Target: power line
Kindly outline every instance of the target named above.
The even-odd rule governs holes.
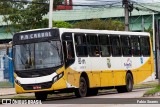
[[[137,3],[139,2],[132,1],[133,3],[137,5],[137,8],[134,4],[134,8],[137,10],[140,10],[151,11],[155,13],[160,13],[160,11],[155,10],[147,7],[143,5],[141,4],[143,3]],[[139,6],[141,7],[138,7]]]
[[[4,0],[1,2],[11,2],[15,3],[13,2],[18,3],[22,3],[35,4],[49,4],[49,2],[39,2],[35,1],[37,2],[33,1],[23,0]],[[49,0],[45,0],[47,1]]]

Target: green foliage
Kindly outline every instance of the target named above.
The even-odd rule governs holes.
[[[145,92],[143,96],[147,96],[157,94],[155,93],[160,93],[160,86],[159,85],[157,86],[156,87]]]
[[[89,21],[84,20],[86,21],[81,21],[74,24],[73,26],[74,28],[89,29],[105,30],[117,30],[121,31],[124,30],[125,26],[123,23],[117,20],[113,20],[111,19],[104,21],[106,20],[94,19]]]
[[[148,26],[150,27],[148,29],[144,29],[144,31],[150,33],[152,44],[153,42],[153,31],[152,26]]]
[[[66,22],[62,21],[53,21],[53,27],[62,28],[72,28],[72,25]]]
[[[0,88],[7,88],[12,87],[12,83],[10,82],[0,82]]]
[[[53,21],[53,23],[52,21],[53,27],[62,28],[72,28],[72,24],[68,23],[69,22],[59,21]],[[44,19],[36,26],[39,28],[44,28],[48,27],[48,19]]]
[[[158,84],[158,82],[156,81],[151,81],[149,82],[142,83],[140,84],[136,84],[134,85],[134,89],[138,89],[147,88],[153,88],[157,86]]]
[[[18,2],[14,2],[14,0],[0,0],[0,15],[5,15],[12,14],[18,11],[19,10],[20,10],[24,9],[24,5],[27,3],[21,2],[23,3]]]
[[[46,15],[48,13],[49,9],[49,0],[33,0],[33,3],[25,2],[25,0],[21,0],[18,2],[13,1],[15,0],[0,0],[0,14],[4,15],[3,20],[3,21],[7,23],[8,26],[7,31],[8,32],[17,32],[22,30],[26,30],[38,28],[42,28],[46,27],[46,21],[42,20],[43,15]],[[58,2],[63,1],[61,0],[54,0],[54,8]]]
[[[49,24],[48,25],[49,21],[48,19],[43,19],[43,20],[38,23],[37,23],[36,27],[39,28],[47,28]]]

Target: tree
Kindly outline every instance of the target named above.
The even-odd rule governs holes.
[[[151,25],[146,29],[145,27],[144,31],[150,33],[151,39],[152,44],[153,42],[153,30]]]
[[[121,31],[124,30],[125,26],[123,23],[117,20],[113,20],[111,19],[104,21],[106,20],[94,19],[93,20],[89,20],[89,21],[86,20],[75,23],[73,26],[75,28],[90,29],[105,30],[117,30]]]
[[[62,21],[53,21],[53,27],[62,28],[72,28],[72,25],[66,22]]]
[[[52,21],[53,27],[62,28],[72,28],[72,24],[68,23],[69,22],[59,21],[53,21],[53,23]],[[37,24],[37,28],[44,28],[48,27],[48,19],[44,19],[41,21],[42,22]]]
[[[14,33],[23,30],[33,29],[41,27],[44,27],[41,25],[42,26],[37,26],[43,21],[42,18],[42,17],[48,13],[49,9],[49,0],[34,0],[31,2],[26,2],[26,0],[20,0],[19,2],[15,2],[15,0],[0,0],[0,8],[1,6],[0,12],[3,16],[3,21],[7,23],[7,32],[11,32]],[[54,0],[54,8],[60,1],[64,1],[62,0]]]

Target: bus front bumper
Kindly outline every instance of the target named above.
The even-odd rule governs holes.
[[[30,93],[34,92],[47,91],[51,91],[63,89],[67,88],[67,84],[64,78],[63,77],[58,80],[54,82],[52,81],[44,83],[36,84],[31,84],[23,85],[25,84],[21,85],[23,84],[17,84],[19,83],[15,82],[15,87],[16,93]],[[51,86],[48,86],[49,85]]]

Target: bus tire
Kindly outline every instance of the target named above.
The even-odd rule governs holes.
[[[44,92],[35,92],[36,101],[37,100],[45,101],[47,98],[48,94]]]
[[[126,85],[124,86],[118,86],[117,89],[118,93],[131,92],[133,88],[133,78],[131,74],[129,73],[127,73],[126,78]]]
[[[89,88],[87,92],[87,96],[94,96],[98,94],[98,88]]]
[[[80,84],[78,89],[75,90],[75,96],[78,97],[85,97],[87,94],[87,83],[85,78],[84,77],[80,77],[80,83],[78,84]]]

